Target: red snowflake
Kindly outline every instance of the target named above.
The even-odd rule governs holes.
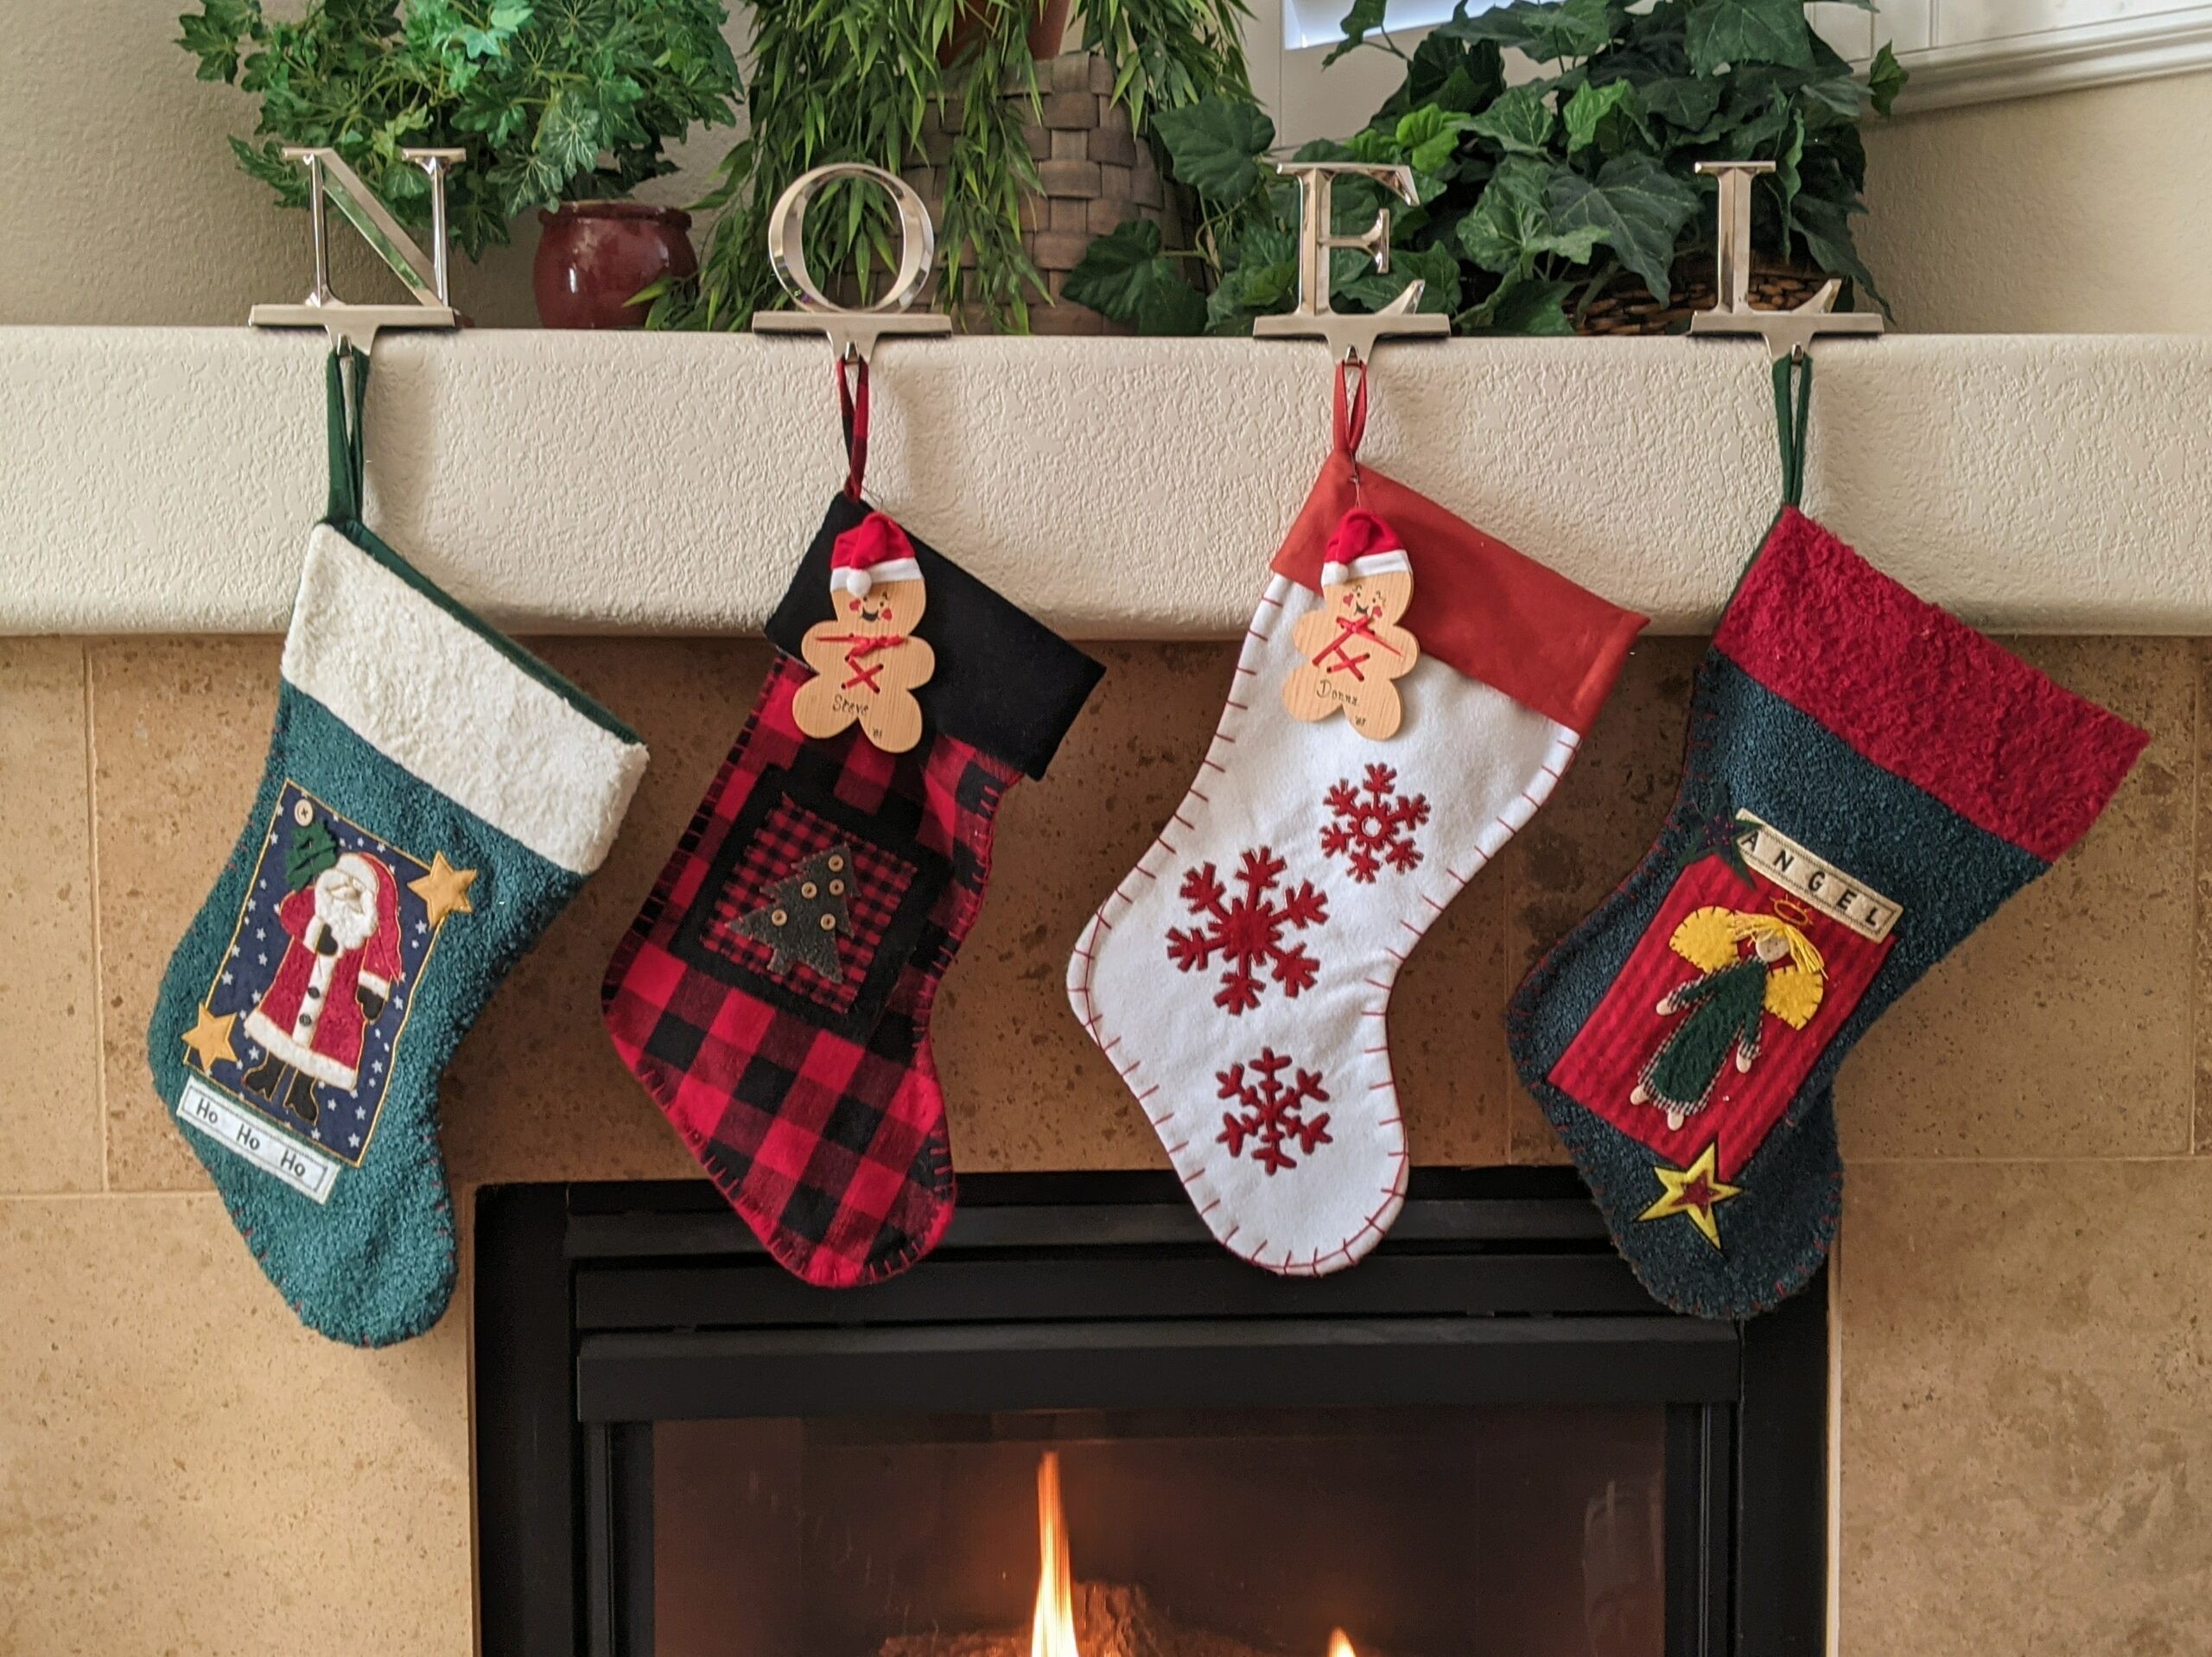
[[[1209,968],[1217,953],[1228,965],[1213,1002],[1236,1016],[1259,1005],[1262,969],[1293,999],[1314,983],[1319,965],[1301,943],[1283,944],[1285,929],[1302,930],[1326,922],[1326,898],[1307,880],[1276,896],[1274,891],[1287,865],[1267,847],[1243,853],[1236,878],[1244,892],[1231,900],[1212,862],[1185,873],[1179,892],[1182,900],[1205,924],[1191,931],[1172,927],[1167,933],[1168,953],[1179,969],[1188,972]]]
[[[1327,1132],[1329,1114],[1305,1114],[1307,1103],[1328,1101],[1320,1072],[1295,1070],[1292,1083],[1285,1085],[1280,1074],[1292,1064],[1291,1058],[1264,1047],[1260,1057],[1249,1062],[1252,1075],[1248,1078],[1244,1063],[1217,1073],[1220,1099],[1237,1101],[1237,1108],[1223,1113],[1224,1128],[1218,1138],[1234,1157],[1242,1157],[1249,1142],[1253,1159],[1262,1165],[1268,1175],[1300,1165],[1286,1147],[1292,1145],[1309,1159],[1319,1146],[1333,1142]]]
[[[1336,821],[1321,828],[1321,847],[1325,856],[1347,855],[1353,880],[1362,884],[1372,883],[1383,861],[1402,873],[1419,865],[1422,855],[1410,832],[1428,822],[1431,809],[1424,795],[1391,797],[1398,777],[1392,766],[1370,763],[1366,768],[1363,787],[1356,788],[1347,778],[1328,790],[1326,803]]]

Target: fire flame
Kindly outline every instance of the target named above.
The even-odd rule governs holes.
[[[1041,1457],[1037,1476],[1040,1572],[1033,1622],[1031,1657],[1079,1657],[1075,1634],[1069,1543],[1060,1492],[1058,1459],[1056,1452],[1046,1452]]]
[[[1328,1657],[1357,1657],[1355,1648],[1342,1628],[1332,1629],[1328,1649]]]

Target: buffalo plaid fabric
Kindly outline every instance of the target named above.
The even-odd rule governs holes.
[[[724,1195],[784,1267],[826,1288],[870,1283],[905,1270],[934,1247],[951,1217],[956,1191],[943,1101],[927,1038],[936,988],[982,905],[999,800],[1024,773],[1040,774],[1065,721],[1027,731],[1036,708],[1029,698],[982,699],[955,674],[935,702],[925,685],[925,735],[907,754],[884,754],[855,727],[828,740],[806,736],[792,720],[792,698],[810,674],[788,658],[772,670],[747,723],[608,969],[601,1004],[615,1045]],[[841,846],[853,852],[852,882],[836,933],[836,976],[739,929],[808,862]],[[1099,672],[1094,664],[933,552],[925,556],[932,613],[948,600],[1025,644],[1024,627],[1046,640],[1045,689],[1071,717]],[[827,616],[827,547],[866,510],[840,500],[769,634],[789,652],[817,606]],[[931,639],[942,662],[952,647],[985,651],[994,639],[961,640],[955,624]]]

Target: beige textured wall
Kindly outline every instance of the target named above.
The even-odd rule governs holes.
[[[1860,232],[1863,251],[1904,327],[1921,332],[2199,333],[2207,329],[2203,274],[2212,260],[2212,72],[1873,121],[1867,129],[1870,212]]]
[[[1902,118],[1869,130],[1872,216],[1864,232],[1868,256],[1905,327],[1920,331],[2201,332],[2200,274],[2212,261],[2212,73]],[[38,26],[17,30],[0,69],[0,323],[231,324],[253,303],[306,289],[305,225],[235,169],[224,138],[251,130],[253,102],[243,93],[194,80],[193,61],[174,45],[175,4],[141,0],[78,0],[41,10]],[[517,326],[533,321],[527,276],[537,227],[522,224],[516,245],[456,269],[455,301],[481,325]],[[732,135],[701,134],[682,154],[685,170],[642,192],[666,203],[696,199]],[[341,293],[372,297],[379,278],[347,236],[338,269]]]
[[[160,970],[226,854],[257,779],[276,693],[276,640],[0,640],[0,1653],[168,1652],[181,1657],[289,1657],[301,1650],[464,1654],[472,1647],[467,1291],[428,1337],[380,1354],[339,1349],[299,1330],[251,1261],[147,1080],[142,1040]],[[2212,870],[2199,861],[2200,702],[2212,644],[2041,639],[2020,646],[2033,662],[2153,730],[2154,743],[2096,832],[1902,1000],[1845,1068],[1838,1091],[1849,1178],[1841,1269],[1841,1650],[1850,1657],[2183,1657],[2212,1646],[2212,1053],[2192,1021],[2212,955]],[[1173,807],[1205,747],[1234,658],[1228,645],[1107,647],[1109,674],[1046,784],[1015,789],[1002,812],[991,899],[944,987],[937,1028],[957,1161],[966,1171],[1161,1165],[1156,1138],[1064,1005],[1062,965],[1084,916]],[[655,761],[610,861],[504,988],[465,1043],[441,1094],[467,1253],[471,1188],[488,1180],[687,1177],[690,1160],[605,1040],[595,1001],[603,966],[741,721],[766,658],[757,642],[566,639],[550,656],[644,732]],[[1554,1158],[1553,1136],[1509,1075],[1499,1013],[1525,964],[1607,891],[1656,830],[1673,790],[1694,641],[1645,644],[1559,796],[1433,927],[1398,984],[1392,1036],[1409,1136],[1423,1163],[1506,1164]]]

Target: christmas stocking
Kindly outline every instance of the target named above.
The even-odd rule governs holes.
[[[336,355],[329,365],[333,486],[329,518],[313,531],[284,648],[274,740],[242,836],[168,966],[148,1037],[154,1080],[263,1268],[304,1323],[334,1339],[379,1346],[423,1332],[443,1312],[454,1278],[453,1222],[438,1140],[435,1086],[456,1044],[495,986],[604,857],[647,759],[636,737],[584,695],[442,593],[361,524],[359,397],[368,361],[356,353],[350,411]]]
[[[1696,682],[1681,790],[1660,840],[1611,898],[1535,967],[1510,1004],[1509,1036],[1516,1068],[1569,1147],[1627,1260],[1656,1297],[1682,1312],[1730,1318],[1766,1310],[1802,1286],[1823,1260],[1839,1221],[1841,1179],[1830,1087],[1852,1044],[1899,994],[2088,829],[2142,749],[2145,733],[2071,693],[1883,575],[1796,508],[1810,365],[1790,405],[1788,362],[1777,368],[1786,501],[1732,599]]]
[[[1000,799],[1024,775],[1039,778],[1103,670],[1014,606],[857,498],[857,484],[836,498],[766,632],[785,657],[772,668],[749,720],[607,972],[602,1007],[616,1046],[732,1205],[785,1267],[818,1286],[846,1287],[895,1275],[929,1253],[951,1216],[955,1193],[943,1101],[928,1038],[937,987],[982,907]],[[853,721],[827,737],[806,734],[841,719]]]
[[[1385,1021],[1392,981],[1427,926],[1549,795],[1610,689],[1642,621],[1483,534],[1411,490],[1355,463],[1339,387],[1338,443],[1281,551],[1244,642],[1217,733],[1190,790],[1160,836],[1085,928],[1070,963],[1069,992],[1076,1014],[1137,1097],[1199,1213],[1224,1247],[1273,1273],[1313,1276],[1350,1266],[1378,1243],[1403,1201],[1408,1159],[1392,1079]],[[1316,697],[1345,710],[1311,720]]]

